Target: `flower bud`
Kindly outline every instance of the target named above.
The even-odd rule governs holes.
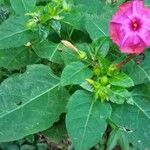
[[[78,52],[78,50],[73,44],[68,41],[64,40],[61,40],[61,43],[68,48],[74,51],[74,52]]]
[[[111,65],[110,65],[109,69],[108,67],[107,75],[112,76],[116,75],[120,72],[119,71],[115,65],[113,64]]]
[[[87,57],[86,53],[83,51],[79,51],[77,52],[78,54],[80,59],[86,59]]]
[[[101,71],[99,67],[94,67],[93,71],[94,75],[99,76],[100,76]]]
[[[109,80],[107,76],[102,76],[100,79],[100,83],[105,86],[106,85],[109,83]]]
[[[32,29],[36,27],[37,23],[32,19],[30,20],[29,21],[26,25],[27,29]]]
[[[105,91],[101,89],[98,91],[98,94],[101,100],[101,102],[105,102],[103,101],[107,99],[107,93],[105,93]]]

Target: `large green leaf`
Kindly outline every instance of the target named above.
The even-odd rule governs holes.
[[[11,5],[14,10],[16,13],[17,14],[23,14],[28,12],[35,6],[36,2],[36,0],[10,0]]]
[[[105,20],[96,15],[86,15],[86,20],[85,27],[87,31],[90,35],[91,38],[93,39],[101,37],[104,37],[108,35],[108,26],[107,24],[109,23],[105,23]]]
[[[56,77],[47,66],[41,65],[31,65],[33,66],[28,66],[27,70],[24,74],[20,75],[15,75],[7,79],[1,84],[0,89],[0,142],[3,142],[15,140],[25,137],[27,135],[35,133],[44,130],[53,125],[54,122],[58,120],[60,114],[65,111],[66,101],[68,98],[68,94],[65,89],[59,87],[59,78]]]
[[[77,9],[68,13],[63,14],[64,17],[61,21],[72,26],[76,29],[82,29],[82,28],[84,24],[83,16],[80,11],[81,10]]]
[[[133,145],[141,149],[150,149],[150,139],[149,141],[150,133],[150,91],[150,83],[148,84],[142,85],[136,88],[135,89],[132,94],[134,102],[134,106],[125,104],[120,106],[116,105],[113,105],[112,119],[116,124],[122,128],[123,128]]]
[[[92,76],[92,72],[88,67],[88,65],[84,65],[83,63],[78,61],[79,62],[74,62],[66,66],[63,71],[61,77],[61,85],[66,86],[64,85],[76,84],[80,84],[86,80],[86,79],[91,77]]]
[[[26,20],[26,18],[22,16],[20,17],[11,17],[4,22],[0,27],[0,49],[4,49],[18,47],[22,45],[27,43],[28,42],[32,39],[34,38],[34,36],[32,32],[25,28]]]
[[[145,0],[145,5],[150,6],[150,0]]]
[[[92,39],[108,36],[108,28],[110,19],[117,7],[117,5],[106,5],[106,3],[99,0],[84,0],[78,1],[80,0],[75,0],[75,4],[78,6],[82,5],[82,10],[80,11],[84,14],[85,18],[85,28],[89,34]]]
[[[98,0],[74,0],[74,4],[78,6],[82,5],[83,6],[85,7],[84,10],[81,11],[85,11],[91,14],[99,14],[103,5],[100,4],[102,3]]]
[[[120,73],[116,75],[109,79],[110,84],[117,86],[124,87],[126,88],[134,86],[134,82],[133,81],[129,76],[122,72],[123,73]]]
[[[59,44],[57,44],[47,41],[42,41],[42,42],[34,44],[33,47],[34,50],[37,55],[42,58],[45,58],[53,62],[62,64],[63,63],[61,59],[60,53],[58,47],[59,49]]]
[[[6,49],[0,50],[0,67],[3,67],[9,69],[17,69],[24,66],[34,63],[36,63],[39,59],[36,54],[31,50],[33,49],[23,46],[21,46],[21,47],[9,49]]]
[[[107,125],[106,120],[111,114],[111,109],[110,105],[106,103],[102,103],[98,101],[96,102],[94,102],[92,95],[86,92],[81,90],[74,93],[71,97],[67,106],[68,110],[66,118],[66,124],[69,136],[71,139],[75,148],[75,150],[88,150],[97,143],[99,142],[103,135],[106,129]]]
[[[123,68],[126,73],[131,77],[134,82],[135,86],[136,85],[149,82],[150,80],[150,71],[149,73],[150,67],[150,62],[149,64],[150,56],[150,52],[146,52],[144,61],[142,63],[138,64],[137,63],[133,61],[129,63]]]

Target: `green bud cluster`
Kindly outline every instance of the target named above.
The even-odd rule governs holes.
[[[95,92],[95,99],[97,100],[101,100],[101,102],[103,102],[108,99],[108,90],[107,90],[109,86],[109,80],[108,76],[105,75],[100,77],[99,78],[97,81],[95,81],[91,79],[87,79],[87,81],[93,88]]]
[[[101,102],[105,102],[104,101],[109,99],[110,94],[110,90],[111,84],[109,83],[109,79],[113,76],[117,75],[119,72],[119,71],[115,66],[114,64],[110,65],[105,71],[104,68],[102,68],[98,66],[97,66],[93,68],[93,72],[94,76],[93,79],[87,79],[87,81],[93,88],[95,92],[95,99],[97,100],[101,100]]]
[[[66,12],[70,12],[72,7],[71,3],[66,2],[66,0],[54,0],[50,2],[45,6],[41,7],[39,7],[39,9],[34,12],[25,14],[31,17],[30,18],[27,23],[26,26],[29,29],[33,29],[38,25],[36,24],[44,25],[44,26],[48,23],[46,22],[50,22],[52,20],[56,20],[58,21],[64,18],[63,17],[62,15],[61,17],[61,13]]]

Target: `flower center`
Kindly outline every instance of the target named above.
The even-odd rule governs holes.
[[[132,31],[136,31],[140,29],[141,27],[141,23],[139,19],[133,19],[131,22],[130,26],[132,30]]]

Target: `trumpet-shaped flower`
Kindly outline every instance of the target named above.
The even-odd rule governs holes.
[[[134,0],[125,3],[120,6],[118,10],[114,15],[110,23],[110,37],[114,43],[118,45],[120,49],[123,53],[136,54],[142,53],[144,50],[146,48],[150,46],[150,8],[144,6],[144,2],[139,0]]]

